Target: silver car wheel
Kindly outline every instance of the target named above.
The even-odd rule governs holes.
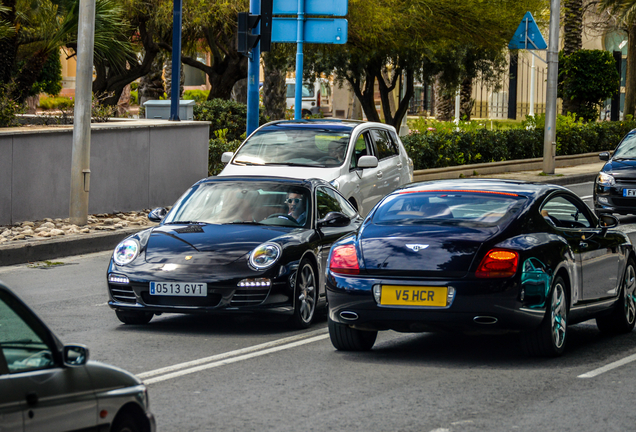
[[[300,271],[298,281],[298,297],[300,318],[305,322],[309,323],[312,320],[316,304],[316,280],[312,266],[306,262]]]
[[[567,325],[567,302],[563,285],[561,283],[557,283],[554,287],[552,294],[551,305],[551,319],[552,339],[555,347],[559,349],[562,347],[565,341]]]
[[[636,273],[633,266],[630,261],[627,268],[625,273],[624,288],[624,308],[626,321],[630,324],[633,323],[636,317]]]

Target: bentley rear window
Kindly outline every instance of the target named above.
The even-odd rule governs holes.
[[[429,191],[400,193],[387,198],[373,216],[373,223],[426,223],[434,221],[467,221],[489,224],[497,224],[507,216],[517,213],[526,201],[525,197],[513,194],[471,191]]]

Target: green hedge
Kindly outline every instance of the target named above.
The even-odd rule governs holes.
[[[460,165],[543,157],[544,128],[535,129],[480,130],[464,132],[448,132],[426,131],[422,133],[417,132],[401,138],[412,161],[416,170]],[[636,127],[636,121],[631,120],[620,122],[599,122],[584,124],[578,124],[557,128],[557,155],[568,155],[613,150],[625,134]]]
[[[197,104],[193,107],[193,112],[194,120],[199,121],[210,121],[210,140],[216,137],[217,132],[223,131],[226,141],[243,140],[246,134],[247,106],[241,103],[229,100],[218,99],[215,99]],[[259,125],[266,123],[267,119],[261,111],[259,121]]]

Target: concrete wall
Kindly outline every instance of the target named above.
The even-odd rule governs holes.
[[[208,143],[209,127],[208,122],[147,120],[137,120],[93,124],[91,128],[91,180],[89,198],[89,214],[110,213],[172,205],[179,196],[196,181],[207,176],[208,168]],[[30,220],[40,220],[44,218],[68,218],[70,205],[70,183],[73,130],[70,126],[34,129],[22,128],[11,128],[0,130],[0,225],[8,225]]]

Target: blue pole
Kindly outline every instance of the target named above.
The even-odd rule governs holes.
[[[174,0],[173,9],[173,30],[172,53],[172,77],[171,100],[171,109],[169,121],[180,121],[179,114],[180,85],[181,69],[181,63],[180,59],[181,53],[181,41],[182,19],[182,0]]]
[[[295,104],[295,112],[294,117],[296,121],[302,118],[302,113],[303,67],[303,50],[304,28],[304,17],[305,7],[304,0],[298,0],[297,33],[297,43],[296,66]]]
[[[259,127],[259,92],[260,60],[260,40],[255,47],[251,51],[248,61],[248,73],[247,96],[247,137]],[[260,15],[260,0],[250,0],[250,13],[254,15]],[[256,34],[260,34],[260,21],[255,30]]]

